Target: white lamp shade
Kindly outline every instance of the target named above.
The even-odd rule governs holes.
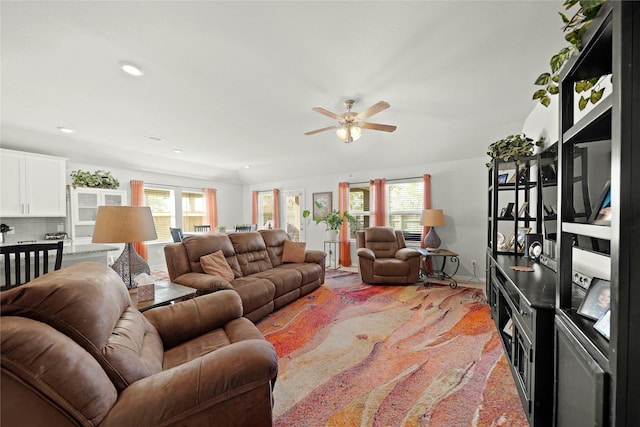
[[[95,243],[128,243],[149,241],[157,239],[157,235],[151,211],[149,207],[128,206],[100,206],[98,209],[92,240]]]
[[[424,209],[422,215],[421,220],[421,224],[424,226],[433,227],[438,226],[442,226],[445,224],[443,210],[441,209]]]

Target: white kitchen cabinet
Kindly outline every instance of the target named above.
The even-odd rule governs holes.
[[[0,149],[0,216],[5,217],[66,217],[65,177],[66,158],[29,153],[4,149]]]
[[[70,215],[71,233],[71,237],[75,243],[91,243],[91,238],[99,206],[123,206],[128,204],[127,193],[125,190],[102,189],[90,188],[70,188],[70,194],[71,210]]]

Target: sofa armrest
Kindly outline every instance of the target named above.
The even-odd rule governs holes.
[[[228,322],[242,316],[243,311],[241,299],[237,292],[229,290],[222,290],[214,293],[201,296],[174,304],[148,310],[142,313],[157,330],[162,340],[165,350],[169,349],[216,329],[224,327]]]
[[[305,262],[312,263],[316,263],[322,265],[324,264],[326,256],[326,253],[322,251],[318,250],[308,250],[306,251],[305,252]]]
[[[358,257],[360,257],[374,261],[375,261],[376,257],[374,253],[371,249],[365,248],[358,248],[357,253]]]
[[[225,289],[234,289],[230,283],[219,276],[206,274],[207,273],[190,272],[176,277],[172,282],[181,285],[191,287],[197,290],[197,295],[202,295]]]
[[[261,387],[270,387],[277,374],[278,366],[275,350],[271,344],[263,340],[248,340],[226,346],[181,365],[142,379],[133,383],[120,394],[118,400],[100,426],[125,426],[189,425],[188,421],[190,417],[201,417],[201,413],[213,410],[216,405]],[[222,405],[220,410],[229,410]],[[209,419],[216,419],[212,414]]]
[[[407,261],[412,258],[419,257],[420,257],[420,253],[416,250],[412,248],[401,248],[396,252],[395,257],[396,258],[405,261]]]

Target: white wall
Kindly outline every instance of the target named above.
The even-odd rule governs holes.
[[[277,187],[280,191],[304,189],[304,209],[312,209],[312,193],[332,191],[333,195],[333,208],[337,208],[338,182],[361,183],[377,178],[394,179],[412,177],[420,177],[426,173],[431,174],[432,207],[445,210],[445,225],[437,230],[442,242],[442,246],[459,253],[461,266],[458,275],[464,277],[473,277],[473,270],[471,264],[472,260],[477,261],[476,275],[483,280],[486,253],[487,181],[486,157],[477,157],[458,161],[427,164],[420,167],[408,167],[356,172],[341,176],[337,175],[330,176],[301,178],[293,181],[277,181],[253,185],[246,185],[243,189],[243,222],[251,222],[251,191],[267,191]],[[309,248],[323,250],[324,227],[311,222],[306,231],[306,240]],[[355,242],[352,242],[352,261],[355,266],[358,262],[355,253]]]

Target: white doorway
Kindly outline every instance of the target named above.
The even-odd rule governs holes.
[[[291,190],[289,191],[283,191],[282,203],[283,207],[282,211],[284,217],[282,223],[284,224],[284,228],[292,241],[306,241],[306,231],[304,222],[302,217],[304,196],[303,190]]]

